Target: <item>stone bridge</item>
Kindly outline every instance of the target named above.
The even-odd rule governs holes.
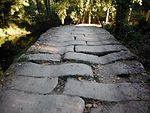
[[[147,85],[149,77],[146,73],[144,68],[138,60],[138,57],[129,51],[129,49],[124,46],[113,37],[110,33],[103,29],[91,26],[62,26],[49,29],[48,31],[41,35],[37,42],[28,49],[25,54],[19,57],[18,61],[10,66],[10,68],[6,71],[4,83],[0,90],[0,113],[150,113],[150,99],[148,87]]]

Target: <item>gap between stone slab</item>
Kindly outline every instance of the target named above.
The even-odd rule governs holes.
[[[85,75],[85,77],[78,75],[74,76],[64,76],[58,77],[58,83],[56,87],[54,88],[52,92],[46,94],[46,95],[57,94],[63,94],[63,93],[65,86],[66,83],[68,78],[72,78],[80,81],[81,80],[94,81],[94,78],[92,77],[86,77]]]
[[[91,63],[87,61],[76,60],[70,59],[71,60],[67,59],[63,59],[63,62],[66,63],[80,63],[85,64],[90,66],[95,64],[96,63]]]
[[[84,52],[78,52],[75,50],[76,53],[82,53],[86,54],[93,55],[100,57],[113,53],[117,53],[123,51],[127,51],[125,50],[120,50],[116,51],[118,50],[109,52],[98,53],[94,52],[96,53]]]
[[[83,113],[90,113],[91,109],[94,108],[98,108],[96,107],[102,105],[102,102],[98,100],[92,99],[81,97],[79,97],[83,99],[85,103],[85,107]]]

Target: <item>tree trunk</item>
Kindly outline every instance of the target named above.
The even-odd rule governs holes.
[[[106,24],[108,24],[109,14],[110,8],[108,8],[107,11],[106,20]]]
[[[132,13],[132,8],[130,8],[129,11],[128,22],[130,22],[131,15]]]
[[[91,24],[91,10],[89,13],[88,23]]]
[[[148,10],[146,17],[146,21],[150,20],[149,19],[150,14],[150,10]]]
[[[47,14],[50,14],[50,0],[44,0],[46,9]]]
[[[41,0],[36,0],[37,8],[39,14],[41,14],[40,1]]]
[[[126,19],[129,8],[129,6],[131,2],[131,0],[122,0],[124,1],[120,0],[116,0],[116,11],[117,9],[116,16],[116,24],[115,28],[116,26],[115,33],[116,37],[121,39],[125,38],[126,30],[127,30],[126,26],[127,22],[127,19]]]

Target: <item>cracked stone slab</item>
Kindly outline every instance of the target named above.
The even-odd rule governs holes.
[[[59,47],[54,47],[42,45],[34,45],[30,47],[27,51],[27,53],[49,53],[53,54],[51,53],[56,54],[63,54],[67,52],[73,52],[74,50],[74,46]]]
[[[69,52],[64,55],[64,59],[67,60],[73,60],[78,61],[91,63],[96,64],[105,64],[121,60],[127,60],[135,58],[135,55],[128,51],[120,51],[122,52],[112,53],[111,53],[107,55],[99,57],[95,55],[86,54],[82,53]]]
[[[45,65],[37,64],[28,62],[26,63],[17,63],[13,65],[10,67],[12,71],[11,70],[12,74],[17,75],[37,77],[50,77],[67,76],[91,76],[92,78],[93,74],[91,67],[85,64],[76,63],[72,63],[56,65]]]
[[[75,51],[78,52],[87,53],[101,55],[110,53],[115,52],[123,51],[124,50],[128,50],[125,46],[119,45],[104,45],[102,46],[75,46]]]
[[[87,45],[95,45],[93,46],[102,45],[121,45],[121,43],[115,40],[109,39],[111,40],[105,40],[99,41],[95,42],[97,41],[94,42],[90,41],[89,43],[87,40]]]
[[[79,96],[87,98],[96,99],[100,100],[101,101],[116,102],[121,101],[138,100],[148,100],[150,99],[148,93],[149,95],[149,93],[148,89],[144,88],[145,87],[138,85],[140,84],[132,83],[124,83],[108,84],[98,83],[90,81],[79,81],[71,79],[68,79],[66,85],[65,84],[64,94],[75,96]]]
[[[10,77],[8,83],[7,81],[7,86],[5,86],[9,89],[17,90],[22,91],[37,93],[44,94],[50,93],[57,85],[58,83],[58,78],[39,78],[31,77],[15,76],[11,76],[11,79]]]
[[[128,75],[137,74],[144,74],[145,72],[145,70],[143,66],[140,62],[136,61],[119,61],[117,62],[105,65],[99,65],[97,69],[97,70],[99,74],[100,75],[105,77],[106,76],[113,76],[115,75],[124,77],[123,76],[127,77],[126,76]]]
[[[85,41],[81,41],[73,40],[75,41],[70,41],[60,42],[56,41],[46,42],[48,41],[44,42],[38,42],[39,44],[43,44],[48,46],[59,47],[67,46],[76,45],[86,45],[86,42]]]
[[[48,54],[44,53],[46,54],[39,53],[37,54],[31,54],[25,55],[25,54],[21,56],[20,56],[18,60],[21,61],[19,60],[23,59],[27,61],[31,61],[40,62],[60,62],[61,58],[62,57],[58,54]]]
[[[150,108],[150,104],[149,102],[139,101],[131,101],[127,102],[114,104],[106,105],[99,106],[98,108],[92,108],[90,113],[149,113],[150,111],[149,106]]]
[[[72,97],[61,95],[37,95],[29,94],[21,92],[13,91],[6,91],[1,94],[0,95],[0,100],[1,100],[0,104],[1,110],[0,108],[0,113],[81,113],[83,112],[85,103],[84,102],[81,98],[77,97]]]

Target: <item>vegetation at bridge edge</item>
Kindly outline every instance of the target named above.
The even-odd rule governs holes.
[[[40,34],[49,28],[54,26],[70,24],[79,24],[83,23],[94,24],[101,24],[105,28],[115,35],[116,39],[117,38],[126,45],[143,58],[145,63],[150,57],[150,0],[0,0],[0,54],[5,54],[0,57],[1,58],[0,62],[1,64],[12,57],[16,55],[21,51],[28,45],[35,41]],[[7,56],[10,57],[3,58]]]

